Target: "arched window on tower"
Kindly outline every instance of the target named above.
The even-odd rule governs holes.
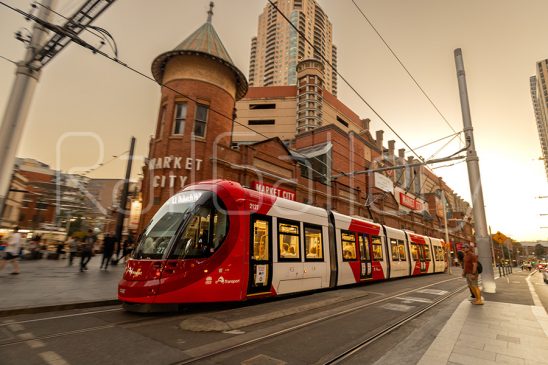
[[[208,116],[208,106],[206,105],[201,104],[197,104],[194,127],[194,136],[199,137],[205,137],[206,133],[207,120]]]
[[[173,134],[183,135],[184,131],[184,127],[186,118],[187,110],[187,104],[185,103],[177,103],[176,105],[174,122],[173,127]]]

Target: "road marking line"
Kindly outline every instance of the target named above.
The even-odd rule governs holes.
[[[413,297],[400,297],[402,296],[395,298],[401,300],[405,303],[408,304],[409,304],[413,302],[427,303],[431,303],[433,302],[432,300],[427,298]]]
[[[43,352],[39,354],[49,365],[69,365],[69,363],[64,360],[61,356],[56,353],[52,351],[46,351],[48,352]]]
[[[23,331],[24,329],[24,327],[22,325],[15,323],[11,324],[8,324],[7,326],[10,331],[15,332]]]
[[[428,289],[423,289],[416,292],[418,293],[431,294],[440,296],[448,294],[449,292],[444,290]]]
[[[21,333],[16,336],[22,340],[30,340],[35,339],[35,337],[32,333],[26,332],[28,333]]]
[[[79,313],[67,315],[58,316],[42,318],[29,320],[18,321],[16,322],[12,320],[8,321],[4,321],[4,323],[0,324],[0,327],[7,326],[11,323],[20,324],[24,323],[28,323],[44,321],[57,319],[68,318],[87,315],[93,314],[110,312],[115,311],[121,311],[124,309],[120,308],[114,308],[116,309],[111,309],[105,310],[95,311]]]
[[[388,303],[382,306],[381,307],[381,308],[395,311],[403,312],[407,312],[416,307],[407,305],[402,304]]]
[[[39,340],[30,340],[26,342],[27,345],[34,349],[35,348],[45,347],[45,343]]]
[[[534,287],[531,282],[531,278],[537,271],[533,271],[526,279],[533,301],[535,305],[532,307],[532,311],[539,323],[543,329],[547,337],[548,335],[548,315],[538,296]]]

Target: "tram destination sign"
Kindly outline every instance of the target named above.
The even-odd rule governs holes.
[[[257,191],[263,193],[283,198],[290,200],[296,201],[296,194],[294,191],[286,190],[264,182],[252,181],[252,188]]]

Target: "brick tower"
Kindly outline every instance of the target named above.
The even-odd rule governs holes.
[[[244,75],[234,64],[212,25],[213,3],[211,1],[207,22],[171,51],[159,55],[152,63],[152,73],[155,79],[161,86],[161,98],[155,135],[150,140],[148,159],[143,170],[143,213],[141,219],[141,226],[149,221],[157,210],[167,199],[186,185],[214,177],[214,170],[210,160],[212,156],[222,156],[222,151],[229,146],[236,100],[242,98],[247,92],[248,84]]]

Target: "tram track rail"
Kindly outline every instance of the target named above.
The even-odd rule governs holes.
[[[342,311],[311,320],[260,336],[253,339],[207,352],[198,350],[193,348],[181,351],[188,354],[198,354],[191,358],[175,362],[170,365],[180,365],[194,363],[255,344],[319,323],[326,320],[347,314],[406,295],[437,285],[456,280],[459,278],[452,278],[433,283],[409,290],[395,293],[375,300],[353,306]],[[33,340],[46,340],[117,328],[130,328],[173,321],[178,319],[187,317],[188,313],[173,316],[163,317],[129,319],[106,324],[42,335],[34,337]],[[407,316],[403,319],[376,333],[343,353],[333,357],[327,364],[336,364],[339,359],[347,358],[376,340],[398,328],[409,321],[419,316],[425,312],[463,290],[465,285],[440,298],[431,304]],[[120,311],[122,308],[111,308],[109,309],[42,318],[24,320],[7,323],[0,323],[0,329],[12,324],[23,324],[85,316]],[[4,348],[19,345],[29,340],[16,338],[0,344],[0,348]],[[232,336],[232,340],[237,339]]]
[[[378,340],[398,329],[404,325],[417,318],[443,302],[451,298],[464,290],[468,286],[463,286],[454,290],[430,304],[411,313],[397,321],[392,323],[369,336],[347,350],[333,357],[329,360],[321,363],[323,365],[330,365],[339,364],[361,351]]]
[[[414,292],[447,282],[457,280],[460,278],[452,278],[410,290],[398,293],[337,312],[282,329],[228,346],[216,349],[209,352],[205,352],[191,358],[171,363],[168,365],[181,365],[197,363],[224,354],[266,341],[319,323],[323,321],[342,316],[374,305],[383,303]],[[326,362],[321,362],[321,364],[335,364],[351,356],[362,349],[417,317],[464,290],[467,286],[460,286],[434,302],[406,316],[400,320],[383,328],[345,351],[334,356]],[[200,351],[184,351],[188,353],[197,353]]]

